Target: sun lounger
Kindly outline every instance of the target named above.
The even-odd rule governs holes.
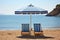
[[[43,32],[40,24],[34,24],[34,35],[37,36],[43,36]]]
[[[30,35],[29,24],[22,24],[22,28],[21,35]]]

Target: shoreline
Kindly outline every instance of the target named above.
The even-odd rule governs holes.
[[[60,30],[60,28],[42,28],[42,30]],[[8,31],[6,30],[11,31],[20,30],[21,32],[21,29],[0,29],[0,31]],[[34,29],[33,28],[33,30],[34,30]]]

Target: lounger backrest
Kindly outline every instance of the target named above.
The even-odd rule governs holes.
[[[22,32],[29,32],[29,24],[22,24]]]
[[[34,24],[34,31],[36,32],[40,32],[41,30],[41,25],[39,24]]]

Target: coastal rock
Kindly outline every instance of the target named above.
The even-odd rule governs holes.
[[[58,16],[59,15],[60,17],[60,4],[57,4],[56,7],[57,8],[55,8],[48,14],[45,16]]]

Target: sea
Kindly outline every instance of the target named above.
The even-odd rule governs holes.
[[[21,30],[21,24],[26,24],[24,23],[30,24],[30,15],[26,15],[28,14],[24,15],[0,15],[0,30]],[[38,23],[42,25],[41,26],[42,30],[47,29],[57,29],[55,30],[60,29],[60,16],[51,16],[39,15],[38,14],[36,15],[37,14],[33,15],[32,13],[32,19],[31,17],[32,21],[32,27],[34,30],[34,23]]]

